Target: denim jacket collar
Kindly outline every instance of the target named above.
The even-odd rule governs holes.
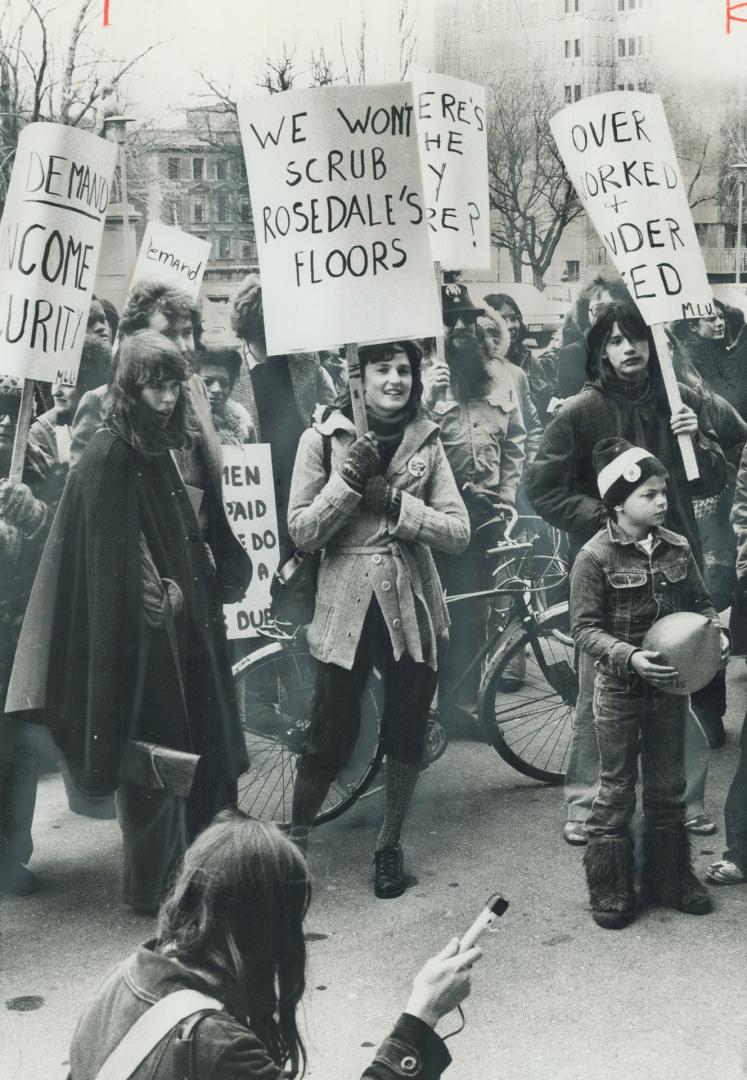
[[[653,527],[650,531],[654,538],[653,549],[661,542],[667,543],[675,547],[687,547],[687,539],[674,532],[662,527]],[[608,536],[613,543],[623,546],[637,545],[639,541],[630,538],[622,531],[613,518],[609,517],[607,524]]]

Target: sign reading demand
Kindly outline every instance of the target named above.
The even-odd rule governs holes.
[[[430,250],[411,84],[399,83],[389,85],[328,87],[288,92],[240,104],[239,121],[246,160],[261,272],[266,338],[270,354],[337,347],[352,342],[431,336],[441,330],[440,306]]]
[[[116,145],[67,125],[33,122],[20,135],[8,193],[0,226],[0,373],[52,382],[59,375],[67,382],[75,383],[85,333],[116,154]]]
[[[148,280],[175,286],[188,293],[193,300],[197,301],[211,246],[209,242],[159,222],[148,222],[132,278],[132,286]]]
[[[587,213],[648,325],[712,313],[712,295],[661,98],[649,93],[616,91],[590,97],[562,110],[551,120],[551,129],[568,172]]]

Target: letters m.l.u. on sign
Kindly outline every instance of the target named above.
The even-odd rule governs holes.
[[[568,172],[588,215],[648,325],[712,313],[712,295],[661,98],[651,93],[615,91],[587,98],[562,110],[551,120],[551,129]]]

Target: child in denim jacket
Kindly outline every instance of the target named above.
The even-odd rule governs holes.
[[[587,822],[588,844],[584,859],[593,917],[599,926],[617,930],[634,918],[635,907],[633,846],[628,830],[634,809],[639,748],[643,781],[642,803],[645,820],[643,889],[646,900],[693,914],[706,914],[711,908],[710,896],[693,872],[684,818],[683,739],[690,696],[666,692],[680,679],[677,670],[660,662],[660,654],[640,648],[647,631],[659,618],[680,611],[699,612],[716,623],[718,618],[686,538],[662,527],[667,508],[667,472],[656,456],[619,438],[602,440],[593,451],[600,495],[610,510],[610,521],[580,550],[571,575],[571,625],[575,644],[594,658],[597,670],[594,693],[594,725],[601,757],[601,785]],[[728,652],[728,641],[722,633],[722,657]]]

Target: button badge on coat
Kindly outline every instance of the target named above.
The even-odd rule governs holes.
[[[415,455],[409,460],[407,468],[410,475],[417,479],[422,477],[426,470],[426,461],[418,455]]]

